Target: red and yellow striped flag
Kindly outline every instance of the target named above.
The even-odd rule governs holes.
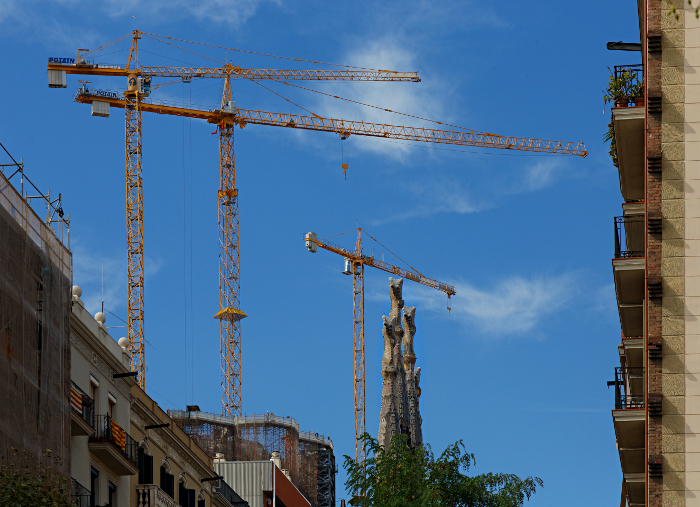
[[[71,402],[72,408],[82,415],[82,395],[71,385]]]
[[[125,431],[112,419],[110,419],[112,437],[115,443],[123,450],[125,450]]]

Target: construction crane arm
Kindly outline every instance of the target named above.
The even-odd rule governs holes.
[[[416,72],[400,72],[385,70],[296,70],[274,69],[246,69],[230,65],[217,68],[193,67],[141,67],[137,69],[127,70],[126,65],[116,65],[85,63],[66,64],[60,63],[49,63],[46,70],[63,71],[68,74],[117,76],[126,76],[130,74],[147,77],[194,78],[230,78],[261,80],[267,79],[276,80],[357,81],[398,81],[421,82]]]
[[[450,297],[456,294],[454,287],[424,276],[418,273],[398,267],[370,256],[363,255],[359,255],[347,251],[343,248],[328,242],[321,241],[308,236],[304,238],[307,243],[308,248],[310,243],[319,247],[342,256],[353,261],[382,270],[391,274],[397,275],[438,290],[442,291]]]
[[[535,152],[577,155],[585,158],[588,154],[583,143],[569,142],[502,136],[494,134],[463,131],[452,131],[345,120],[256,110],[237,109],[235,113],[218,110],[209,110],[195,106],[185,107],[173,103],[144,100],[141,104],[142,111],[205,119],[211,123],[238,124],[242,127],[248,124],[257,124],[320,131],[334,132],[344,138],[352,134],[379,138],[438,143],[456,145]],[[114,107],[124,107],[124,99],[109,98],[79,92],[75,99],[77,102],[90,103],[94,100],[107,101]]]

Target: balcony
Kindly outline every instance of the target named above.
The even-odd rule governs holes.
[[[608,386],[615,386],[615,409],[612,414],[623,476],[625,480],[625,488],[629,504],[644,503],[645,441],[645,435],[644,431],[645,419],[644,368],[621,367],[615,369],[615,381],[608,382]]]
[[[137,501],[137,507],[179,507],[177,502],[156,485],[152,484],[141,484],[136,485]]]
[[[631,201],[644,199],[645,162],[644,127],[645,109],[643,96],[624,99],[616,102],[612,112],[621,194],[626,201]],[[623,72],[634,75],[639,83],[643,82],[643,70],[641,65],[629,65],[627,66],[616,66],[614,73],[616,79],[620,77]],[[627,107],[633,104],[635,107]],[[643,93],[643,86],[640,91]]]
[[[612,262],[616,295],[622,331],[625,336],[643,336],[643,313],[645,277],[645,220],[643,215],[627,215],[614,218],[615,232],[615,247],[614,258]]]
[[[138,444],[108,415],[96,416],[96,431],[89,439],[89,451],[95,455],[109,467],[118,475],[133,475],[138,473]]]
[[[608,382],[608,386],[615,386],[615,410],[640,409],[644,409],[644,368],[626,367],[619,367],[615,369],[615,381]]]
[[[82,436],[91,435],[95,432],[94,419],[94,403],[92,399],[73,382],[72,382],[70,395],[71,399],[71,436]]]
[[[75,507],[90,507],[90,491],[88,490],[74,479],[71,479],[71,488],[70,492],[71,496],[71,505]]]

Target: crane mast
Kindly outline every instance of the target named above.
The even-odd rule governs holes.
[[[316,70],[265,69],[247,69],[228,64],[221,67],[141,67],[138,57],[138,42],[142,35],[156,38],[151,34],[134,30],[126,65],[105,65],[89,60],[87,50],[79,50],[77,59],[48,59],[49,87],[66,88],[65,74],[127,77],[128,86],[123,98],[113,93],[103,94],[81,85],[73,100],[107,109],[96,116],[108,116],[110,107],[125,108],[126,199],[129,350],[132,354],[131,369],[138,372],[139,385],[145,389],[143,182],[141,113],[145,112],[203,119],[217,126],[219,135],[220,181],[218,192],[218,219],[220,308],[214,317],[220,320],[221,380],[222,415],[241,416],[241,320],[247,316],[240,308],[240,272],[238,194],[235,178],[234,127],[254,124],[337,133],[343,139],[352,134],[387,139],[547,153],[588,156],[583,143],[565,142],[505,136],[469,130],[455,131],[393,125],[256,110],[236,109],[232,102],[231,84],[234,79],[286,81],[284,80],[419,82],[418,73],[368,69]],[[307,246],[320,247],[344,256],[349,266],[347,273],[353,275],[355,434],[355,458],[362,461],[365,457],[359,438],[365,431],[364,284],[364,265],[370,266],[442,291],[449,297],[455,293],[453,287],[363,254],[361,233],[359,229],[354,253],[307,236]],[[179,78],[188,83],[193,77],[225,79],[220,109],[212,110],[149,100],[151,79],[160,77]],[[99,48],[95,52],[116,43],[119,39]]]

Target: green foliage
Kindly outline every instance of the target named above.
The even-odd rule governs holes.
[[[604,142],[610,142],[609,154],[611,157],[613,164],[617,169],[618,165],[618,161],[616,149],[616,144],[614,132],[614,126],[612,118],[608,126],[608,130],[603,138]]]
[[[449,447],[436,459],[428,444],[416,449],[410,449],[405,435],[397,435],[386,450],[366,432],[362,437],[367,458],[364,468],[348,456],[344,456],[344,467],[349,476],[345,484],[349,494],[355,495],[350,502],[350,506],[373,507],[519,507],[536,492],[536,486],[543,487],[542,479],[530,477],[523,480],[512,474],[490,473],[467,477],[462,471],[467,472],[475,463],[474,455],[464,452],[463,442],[459,441]]]
[[[674,15],[676,20],[679,20],[679,15],[675,6],[672,6],[670,10],[667,13],[667,15]],[[700,18],[700,6],[696,7],[695,8],[695,14],[696,18]],[[688,4],[692,6],[692,2],[691,0],[687,0]]]
[[[617,79],[608,66],[610,74],[608,87],[604,90],[604,103],[613,102],[622,99],[629,99],[633,100],[640,96],[643,92],[642,84],[638,79],[636,73],[627,69],[623,70]]]
[[[0,464],[0,506],[25,507],[70,507],[66,486],[66,479],[60,476],[56,477],[49,476],[49,469],[40,465],[32,465],[32,460],[26,452],[21,466]],[[50,449],[44,455],[48,461],[52,461]],[[19,453],[14,449],[15,456]]]

